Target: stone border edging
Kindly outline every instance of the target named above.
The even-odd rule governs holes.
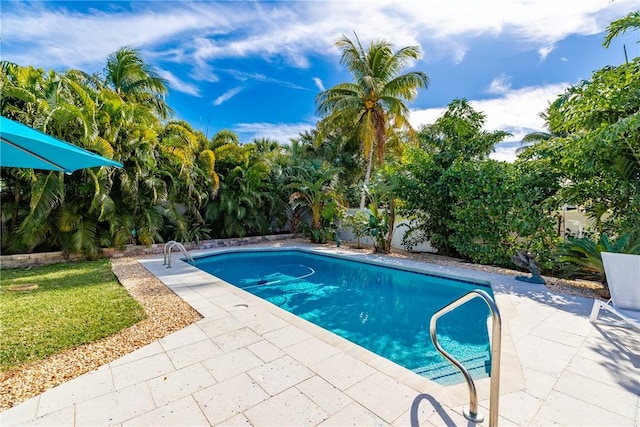
[[[39,253],[6,255],[0,256],[0,268],[22,268],[32,266],[39,266],[57,263],[79,261],[87,258],[82,254],[69,254],[62,251],[48,252]],[[282,240],[288,240],[298,236],[295,234],[277,234],[271,235],[207,240],[197,243],[193,242],[183,244],[187,250],[206,249],[221,247],[240,246],[265,242],[270,242]],[[104,257],[113,258],[163,254],[164,250],[164,242],[147,246],[143,245],[127,245],[123,248],[103,248],[102,251]]]

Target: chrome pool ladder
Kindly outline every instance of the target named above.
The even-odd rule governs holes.
[[[438,341],[436,328],[438,318],[475,298],[482,298],[488,306],[491,312],[492,322],[492,327],[490,332],[491,338],[491,361],[489,426],[493,427],[498,425],[499,390],[500,372],[501,332],[502,327],[500,314],[494,299],[487,292],[477,289],[471,291],[439,310],[431,317],[430,326],[430,333],[431,339],[436,349],[461,372],[465,379],[467,384],[470,396],[470,403],[468,408],[464,407],[463,414],[469,421],[476,423],[483,422],[484,416],[478,412],[478,408],[477,393],[475,384],[469,372],[463,365],[447,352],[442,347]]]
[[[164,260],[163,265],[167,265],[167,268],[171,268],[171,252],[174,247],[178,248],[182,254],[186,257],[188,262],[190,262],[194,267],[196,264],[194,259],[182,244],[176,241],[172,240],[165,244],[163,252],[164,252]]]

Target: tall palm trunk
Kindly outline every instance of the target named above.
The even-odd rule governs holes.
[[[373,147],[371,147],[368,154],[367,162],[364,180],[364,185],[362,191],[360,205],[360,209],[364,209],[366,201],[367,188],[366,188],[369,183],[370,179],[372,166],[373,156]]]

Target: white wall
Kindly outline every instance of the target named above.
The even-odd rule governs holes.
[[[396,224],[393,235],[391,245],[393,248],[405,250],[405,249],[402,245],[402,239],[408,228],[402,224],[410,224],[411,222],[407,220],[396,218]],[[356,244],[356,239],[349,227],[343,224],[340,234],[341,240],[352,244]],[[438,251],[427,242],[416,245],[412,248],[412,252],[428,252],[435,253]],[[363,236],[360,240],[361,244],[373,245],[373,239],[369,236]],[[357,211],[357,209],[351,209],[348,211],[352,212]],[[364,210],[368,215],[369,211]]]
[[[405,249],[402,245],[402,240],[404,235],[409,228],[401,224],[411,224],[411,221],[407,220],[401,220],[397,221],[394,233],[392,239],[392,247],[400,249]],[[426,242],[415,245],[412,249],[412,252],[427,252],[436,253],[438,250],[432,247],[429,242]]]

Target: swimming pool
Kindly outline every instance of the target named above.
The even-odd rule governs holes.
[[[295,249],[237,250],[196,257],[196,267],[355,343],[419,374],[445,385],[464,381],[457,370],[442,357],[433,346],[429,334],[429,323],[433,313],[471,290],[480,288],[491,294],[491,288],[488,283],[410,271],[402,268]],[[474,378],[487,377],[490,370],[490,353],[487,326],[488,308],[483,301],[476,299],[441,318],[438,323],[438,338],[443,347],[466,366]]]

